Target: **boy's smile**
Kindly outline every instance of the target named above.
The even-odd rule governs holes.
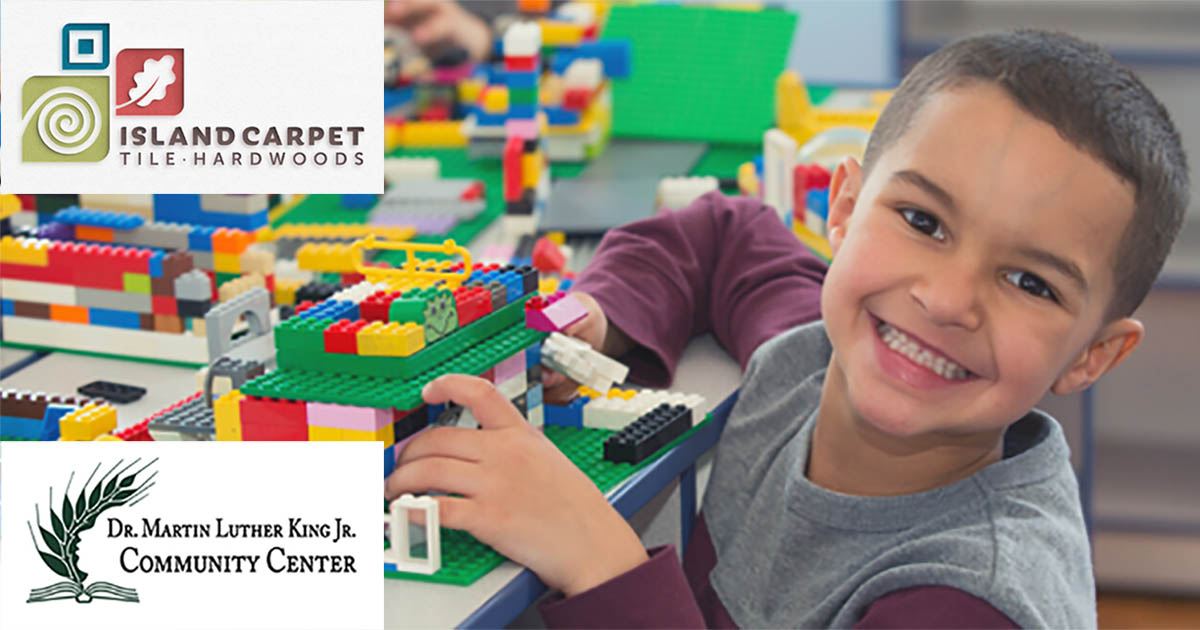
[[[1114,292],[1111,257],[1134,209],[1134,190],[1099,160],[1066,142],[1052,126],[1023,111],[1001,87],[976,81],[932,95],[916,115],[909,130],[881,155],[864,182],[855,164],[843,165],[831,191],[830,240],[836,254],[822,293],[822,313],[834,350],[823,397],[818,434],[860,433],[889,451],[920,451],[960,442],[996,445],[1005,427],[1025,415],[1049,389],[1073,392],[1112,366],[1090,350],[1112,325],[1101,320]]]

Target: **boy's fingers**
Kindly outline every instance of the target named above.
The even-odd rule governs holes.
[[[473,523],[474,510],[470,499],[446,496],[434,496],[438,504],[438,518],[440,526],[465,530],[471,528],[469,524]],[[408,522],[415,525],[425,525],[425,512],[420,510],[408,510]]]
[[[402,466],[413,461],[427,457],[447,457],[472,462],[480,462],[488,439],[479,430],[454,427],[433,427],[414,437],[405,447],[400,455],[397,466]]]
[[[385,5],[385,11],[384,16],[385,22],[399,24],[406,27],[410,27],[421,20],[429,13],[437,8],[436,3],[442,0],[389,0]]]
[[[436,491],[472,496],[477,491],[480,480],[480,471],[477,464],[457,459],[442,457],[426,457],[398,467],[385,481],[385,498],[391,500],[406,493],[419,494]]]
[[[427,403],[438,404],[449,401],[468,408],[483,429],[500,429],[526,425],[525,421],[508,400],[487,380],[473,376],[461,374],[448,374],[434,380],[423,389],[422,396]]]

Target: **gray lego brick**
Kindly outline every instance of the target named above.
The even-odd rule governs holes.
[[[502,158],[505,140],[502,138],[497,139],[489,138],[471,138],[468,143],[467,148],[468,157],[473,160],[484,158]]]
[[[76,287],[76,303],[81,306],[114,310],[131,311],[142,313],[152,313],[152,300],[149,294],[132,293],[128,292]]]
[[[398,220],[408,216],[418,216],[422,217],[437,216],[452,216],[461,220],[468,220],[477,216],[486,208],[486,203],[480,199],[470,201],[437,201],[396,203],[385,205],[381,203],[371,210],[368,216],[368,223],[394,224]]]
[[[267,291],[262,288],[254,288],[227,301],[212,307],[205,316],[205,322],[210,361],[214,361],[236,347],[247,343],[254,339],[271,334],[270,301]],[[236,342],[231,341],[234,327],[242,315],[246,315],[246,319],[250,329],[250,334]]]
[[[387,190],[380,199],[378,205],[383,206],[398,204],[408,205],[416,203],[457,201],[465,191],[475,184],[476,180],[464,178],[446,178],[429,180],[400,180]]]
[[[152,419],[148,426],[153,435],[164,432],[181,434],[191,439],[213,439],[215,435],[215,425],[212,409],[207,406],[202,396],[198,396],[174,409],[167,411]]]
[[[189,249],[188,235],[192,228],[181,224],[158,222],[151,222],[143,225],[133,230],[114,230],[114,242],[133,245],[139,245],[164,249],[181,250]]]
[[[561,231],[571,234],[597,234],[626,223],[652,216],[658,183],[663,177],[686,175],[703,155],[707,145],[699,143],[658,142],[622,140],[615,141],[576,178],[558,180],[554,182],[544,216],[540,216],[538,228],[544,231]]]
[[[175,298],[189,300],[204,300],[211,299],[212,295],[211,285],[208,276],[198,269],[192,269],[176,278],[174,282]]]
[[[214,270],[215,266],[214,256],[212,252],[193,251],[191,252],[194,267],[197,269]]]

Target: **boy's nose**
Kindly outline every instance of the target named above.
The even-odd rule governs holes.
[[[925,275],[910,288],[910,295],[933,323],[939,326],[954,326],[969,330],[975,330],[980,326],[983,320],[977,287],[977,276],[963,266],[947,265],[946,267]]]

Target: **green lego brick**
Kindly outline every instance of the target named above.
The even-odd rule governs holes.
[[[544,427],[544,434],[605,493],[691,436],[712,418],[710,413],[703,421],[637,465],[625,463],[618,464],[603,460],[603,442],[616,431],[611,430],[552,426]],[[442,527],[440,533],[442,544],[442,568],[432,575],[385,571],[385,577],[468,586],[504,562],[504,556],[462,531]]]
[[[388,316],[388,322],[410,323],[425,324],[425,301],[418,297],[402,297],[393,300],[389,305]]]
[[[150,276],[146,274],[142,274],[125,272],[123,275],[123,289],[125,292],[145,294],[151,294],[151,289]]]
[[[67,207],[79,205],[79,194],[37,194],[35,197],[35,204],[36,212],[40,214],[48,213],[52,214]]]
[[[716,144],[710,145],[701,160],[694,166],[689,174],[693,176],[714,176],[720,178],[736,178],[738,169],[741,164],[752,160],[763,152],[761,142],[757,144]]]
[[[410,378],[444,362],[500,332],[517,324],[524,325],[524,303],[533,295],[526,295],[501,309],[462,328],[457,328],[415,354],[407,357],[369,356],[334,353],[324,353],[323,331],[333,321],[327,319],[317,320],[324,324],[298,322],[292,323],[293,317],[276,327],[277,364],[282,369],[309,371],[314,370],[351,375],[396,378]],[[322,330],[320,338],[314,332]]]
[[[238,279],[243,275],[239,273],[235,273],[215,272],[215,281],[218,287],[229,281]]]
[[[510,87],[508,90],[509,96],[509,103],[517,105],[533,105],[538,103],[538,90],[535,88],[514,88]]]
[[[761,144],[763,132],[774,125],[775,80],[784,68],[797,19],[797,14],[781,10],[739,11],[707,7],[656,5],[613,6],[604,33],[604,39],[624,39],[632,41],[633,71],[630,79],[613,81],[613,136]]]

